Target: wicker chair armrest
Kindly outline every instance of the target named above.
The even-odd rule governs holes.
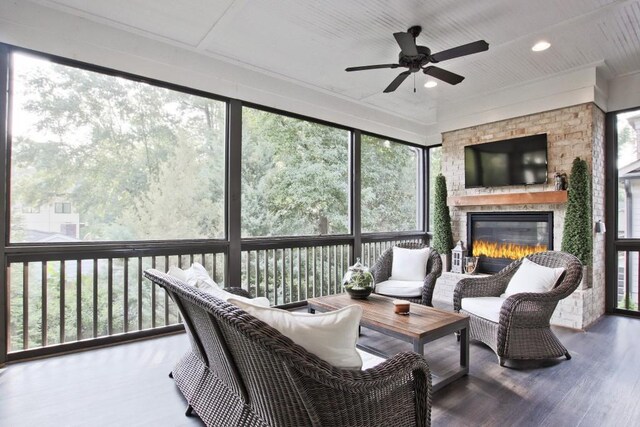
[[[226,291],[235,295],[241,296],[247,298],[253,298],[251,294],[247,291],[239,287],[229,287],[224,289]]]
[[[502,305],[500,316],[500,323],[514,327],[544,327],[549,326],[550,319],[558,303],[562,298],[561,292],[554,290],[542,293],[520,293],[509,296]]]
[[[442,272],[442,260],[439,253],[432,248],[431,250],[432,252],[428,264],[430,267],[427,274],[424,279],[423,283],[422,298],[422,304],[429,306],[432,306],[432,299],[435,286],[437,279],[441,276]]]
[[[510,280],[517,270],[522,261],[515,261],[496,274],[489,276],[474,278],[467,278],[463,279],[458,282],[454,291],[453,303],[455,311],[459,311],[461,307],[461,302],[462,298],[499,296],[505,291]]]
[[[371,267],[370,270],[374,278],[374,283],[379,283],[388,280],[391,274],[392,253],[390,250],[386,250],[380,257]]]
[[[306,407],[315,425],[345,426],[350,425],[398,425],[398,417],[409,417],[420,426],[430,426],[431,398],[431,376],[428,364],[424,358],[413,352],[400,353],[372,368],[362,371],[333,368],[327,370],[317,366],[289,366],[288,371],[302,396]],[[327,400],[327,396],[335,397]]]

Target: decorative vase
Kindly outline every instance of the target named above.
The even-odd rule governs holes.
[[[477,268],[478,264],[478,260],[479,258],[475,256],[466,256],[464,260],[464,269],[465,273],[470,275],[474,274]]]
[[[374,289],[374,280],[373,276],[367,267],[362,264],[358,258],[353,266],[350,266],[344,276],[342,282],[343,287],[353,299],[366,299],[371,294]]]

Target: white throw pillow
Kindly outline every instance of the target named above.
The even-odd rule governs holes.
[[[541,293],[549,291],[553,288],[564,271],[564,268],[549,268],[535,263],[526,258],[524,258],[522,263],[511,279],[502,297],[508,297],[515,294],[527,292],[534,293]]]
[[[195,261],[191,266],[191,267],[184,271],[187,277],[186,283],[199,289],[206,292],[210,292],[216,290],[221,290],[220,286],[210,277],[205,267]]]
[[[353,305],[337,310],[324,313],[311,314],[291,312],[275,308],[258,306],[241,300],[230,299],[229,302],[236,305],[249,314],[261,320],[277,330],[308,351],[336,367],[350,369],[362,369],[362,360],[356,349],[356,344],[358,337],[359,325],[363,310],[360,306]]]
[[[393,251],[392,270],[390,280],[413,281],[421,281],[425,279],[427,263],[430,253],[430,248],[416,249],[409,249],[397,247],[393,247]]]
[[[236,299],[267,307],[270,306],[270,301],[264,297],[259,297],[252,299],[230,293],[221,288],[208,274],[205,268],[200,263],[193,263],[189,269],[185,270],[172,266],[167,273],[192,286],[217,298],[228,302],[229,299]]]

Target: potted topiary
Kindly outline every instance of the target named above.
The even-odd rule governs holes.
[[[584,267],[583,276],[583,287],[589,287],[591,283],[591,273],[590,268],[592,260],[592,206],[591,189],[587,162],[577,157],[573,162],[569,180],[568,193],[568,202],[564,224],[564,229],[562,241],[562,250],[576,256],[582,263]]]
[[[451,251],[454,246],[451,225],[451,220],[449,208],[447,204],[447,190],[445,177],[441,174],[436,177],[434,189],[434,224],[433,237],[431,245],[441,254],[443,263],[443,271],[449,271],[451,263]]]

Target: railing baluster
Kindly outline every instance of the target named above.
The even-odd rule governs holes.
[[[324,250],[324,246],[320,246],[320,263],[321,261],[320,268],[320,294],[321,296],[325,295],[325,275]]]
[[[218,281],[217,276],[217,258],[218,254],[214,254],[213,257],[213,268],[212,272],[213,276],[212,276],[216,282]]]
[[[630,280],[631,264],[631,258],[629,254],[629,251],[625,251],[625,309],[629,309],[629,305],[631,298],[631,290],[630,286],[631,278]]]
[[[164,324],[166,327],[169,323],[169,297],[167,292],[165,290],[164,295]],[[165,263],[164,267],[165,271],[168,271],[169,267],[169,256],[165,256]]]
[[[288,283],[289,295],[289,302],[293,302],[294,300],[294,296],[293,275],[293,248],[289,248],[289,252],[288,250],[289,256],[289,279]],[[296,301],[300,300],[299,299],[299,295],[298,295]]]
[[[636,287],[637,294],[636,307],[636,311],[640,310],[640,252],[635,252],[638,256],[638,265]]]
[[[23,314],[22,318],[23,322],[23,329],[22,333],[23,337],[23,349],[25,350],[29,348],[28,344],[29,342],[29,270],[29,265],[26,261],[23,264],[23,275],[22,279],[23,291]]]
[[[98,335],[98,259],[94,257],[93,262],[93,302],[92,300],[93,308],[93,336],[95,339]]]
[[[76,339],[81,341],[82,337],[82,260],[78,258],[76,268],[76,284],[77,288],[76,295]]]
[[[280,286],[282,294],[282,303],[287,303],[287,299],[286,296],[287,292],[286,285],[286,272],[285,274],[286,268],[286,249],[282,249],[281,252],[281,276],[280,278],[281,286]]]
[[[113,258],[108,258],[108,273],[107,280],[108,310],[107,335],[113,335],[113,274]]]
[[[48,280],[47,261],[43,261],[41,265],[41,276],[42,298],[42,332],[41,330],[42,339],[41,337],[43,347],[47,346],[48,336]]]
[[[156,296],[156,285],[153,283],[151,283],[151,322],[152,328],[156,328],[156,303],[157,305]],[[156,256],[152,256],[152,268],[156,270]]]
[[[66,280],[65,275],[65,260],[60,261],[60,303],[60,340],[60,344],[64,343],[65,339],[65,284]]]
[[[138,257],[138,285],[137,283],[138,289],[138,330],[143,330],[143,294],[142,289],[143,279],[142,270],[143,272],[142,265],[142,257]]]
[[[309,271],[311,264],[309,260],[309,257],[310,249],[308,246],[305,250],[305,264],[304,262],[305,268],[305,295],[306,299],[309,299]],[[314,298],[315,295],[310,296]]]
[[[256,268],[255,272],[256,278],[256,292],[255,296],[257,297],[261,296],[261,288],[264,288],[261,286],[260,267],[260,251],[256,250]]]
[[[301,270],[301,249],[299,246],[297,249],[297,291],[298,301],[302,301],[301,286],[302,281]]]
[[[250,264],[250,252],[248,251],[244,253],[246,256],[246,288],[250,293],[250,277],[251,273]]]
[[[317,263],[316,249],[315,245],[312,249],[313,261],[312,259],[313,266],[312,270],[313,274],[312,279],[312,285],[313,297],[317,297],[318,296],[316,288],[317,282],[316,284],[317,276]]]
[[[265,253],[265,269],[264,273],[265,279],[265,297],[269,299],[269,301],[272,301],[269,294],[269,285],[270,281],[269,276],[269,251],[268,249],[264,251]]]
[[[129,304],[129,291],[128,287],[129,283],[129,258],[124,256],[123,260],[124,266],[123,289],[123,330],[125,333],[128,332]]]
[[[338,256],[337,254],[338,250],[338,246],[334,244],[333,249],[334,258],[333,256],[334,271],[334,294],[338,293],[339,286],[339,282],[338,261]]]
[[[278,306],[278,280],[277,273],[278,275],[277,267],[277,263],[278,253],[277,249],[273,249],[273,270],[274,278],[273,282],[274,304]]]

